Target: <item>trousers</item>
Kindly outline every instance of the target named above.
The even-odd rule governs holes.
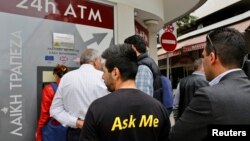
[[[77,128],[69,128],[68,130],[68,134],[67,135],[68,141],[79,141],[79,140],[81,129]]]

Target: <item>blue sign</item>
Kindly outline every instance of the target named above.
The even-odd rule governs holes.
[[[48,61],[54,61],[54,56],[45,56],[45,60]]]

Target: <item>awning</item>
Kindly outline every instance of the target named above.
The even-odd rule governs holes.
[[[245,33],[245,31],[250,25],[250,19],[247,20],[236,24],[234,24],[230,26],[227,27],[238,29],[237,30],[243,33],[244,31]]]
[[[204,42],[196,44],[195,44],[183,47],[183,52],[187,52],[191,51],[198,50],[205,48],[206,43]]]
[[[167,51],[166,51],[162,48],[159,49],[157,53],[158,53],[158,56],[159,60],[162,59],[166,58],[168,56],[168,57],[172,57],[178,55],[179,55],[183,52],[185,52],[197,50],[204,48],[205,46],[206,37],[207,33],[203,33],[203,34],[197,36],[193,36],[193,37],[186,40],[179,41],[177,44],[176,50],[172,52],[168,52],[169,56],[168,54],[167,56]],[[250,25],[250,19],[246,19],[248,20],[243,21],[227,26],[227,27],[236,29],[241,32],[243,33]]]

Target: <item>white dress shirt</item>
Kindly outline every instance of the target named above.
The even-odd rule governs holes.
[[[102,78],[102,76],[103,72],[100,71],[95,69],[92,64],[83,64],[79,69],[71,71],[64,75],[61,80],[50,109],[50,115],[60,122],[61,124],[72,127],[72,128],[76,128],[76,124],[77,118],[84,120],[85,118],[86,113],[90,104],[96,99],[101,97],[109,93],[106,87]]]

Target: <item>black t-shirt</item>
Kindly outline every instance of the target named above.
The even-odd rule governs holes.
[[[141,91],[136,89],[120,89],[94,101],[90,106],[87,113],[83,129],[82,129],[80,141],[162,141],[167,140],[170,129],[170,123],[167,111],[165,107],[159,102],[153,98],[147,95]]]

